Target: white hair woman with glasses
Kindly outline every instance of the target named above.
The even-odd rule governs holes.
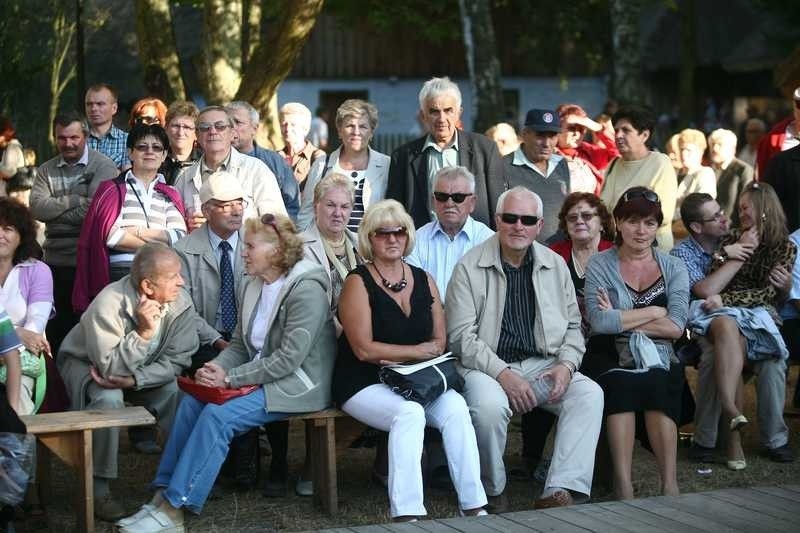
[[[136,125],[131,130],[127,138],[128,154],[132,167],[115,178],[102,183],[94,194],[82,226],[77,253],[76,279],[73,291],[73,307],[79,311],[85,310],[92,298],[110,282],[118,280],[128,274],[136,251],[149,242],[160,242],[171,246],[187,233],[183,203],[177,190],[167,184],[159,169],[165,160],[170,140],[160,125]]]
[[[222,404],[205,403],[187,394],[181,402],[153,484],[157,491],[150,503],[143,506],[136,514],[117,523],[120,532],[129,533],[143,531],[184,531],[184,509],[200,513],[227,454],[229,445],[234,436],[266,423],[287,418],[290,414],[315,411],[328,407],[330,400],[330,382],[335,350],[334,330],[329,309],[318,304],[326,297],[329,283],[327,273],[318,265],[303,259],[302,241],[290,219],[283,215],[264,214],[260,219],[248,219],[245,223],[245,237],[242,257],[249,276],[241,286],[238,300],[240,317],[230,345],[195,374],[196,382],[210,387],[235,388],[250,385],[262,385],[252,392],[229,400]]]
[[[634,498],[631,474],[634,438],[647,439],[655,455],[661,479],[661,490],[664,495],[677,495],[679,491],[676,474],[677,427],[681,417],[681,403],[684,380],[683,366],[674,354],[673,342],[682,336],[688,317],[689,283],[687,269],[681,261],[658,250],[653,245],[664,215],[658,194],[645,187],[632,187],[622,194],[613,212],[617,228],[616,247],[591,256],[586,270],[585,301],[591,332],[581,370],[600,385],[605,395],[604,413],[614,473],[615,494],[620,499]]]
[[[335,119],[338,135],[342,143],[327,159],[322,175],[335,173],[347,176],[352,180],[355,188],[353,205],[347,225],[348,229],[355,232],[364,215],[364,211],[372,204],[385,198],[390,157],[374,150],[369,145],[378,124],[378,112],[375,106],[365,101],[356,99],[348,99],[339,106]],[[298,225],[302,228],[308,226],[313,215],[314,186],[319,177],[309,176],[303,196],[303,203],[298,219]]]
[[[378,375],[381,365],[423,361],[439,356],[444,349],[446,340],[444,313],[437,288],[431,276],[420,269],[406,264],[402,259],[414,247],[414,223],[401,204],[393,200],[384,200],[370,207],[367,211],[358,232],[360,254],[369,263],[357,267],[347,278],[339,300],[339,316],[344,332],[340,339],[333,381],[334,402],[356,419],[372,427],[389,433],[389,466],[388,487],[391,515],[395,521],[411,521],[427,514],[424,506],[421,461],[425,425],[430,425],[441,431],[452,477],[458,496],[460,511],[468,515],[486,514],[482,507],[488,503],[480,479],[480,467],[476,440],[466,403],[460,394],[451,389],[426,406],[405,399],[380,381]]]

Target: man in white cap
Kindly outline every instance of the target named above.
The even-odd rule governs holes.
[[[227,345],[237,321],[237,308],[236,295],[244,273],[243,262],[239,254],[243,245],[242,230],[243,215],[248,206],[245,194],[238,180],[227,171],[217,171],[208,176],[199,191],[200,209],[205,222],[194,231],[176,243],[174,248],[181,258],[184,287],[188,292],[198,314],[197,329],[201,345],[192,359],[190,374],[218,355]],[[245,486],[254,486],[257,475],[257,432],[250,432],[233,440],[231,448],[233,474],[237,482]]]

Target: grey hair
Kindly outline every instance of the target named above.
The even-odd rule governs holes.
[[[421,110],[425,110],[425,105],[428,100],[445,94],[449,94],[455,97],[457,102],[457,107],[461,108],[462,102],[461,93],[459,87],[447,77],[438,78],[434,77],[424,83],[419,94],[419,105]]]
[[[350,199],[351,204],[355,204],[355,186],[350,178],[340,173],[329,173],[318,182],[314,188],[313,201],[314,205],[318,204],[329,191],[337,188],[347,193]]]
[[[139,249],[134,257],[130,272],[130,278],[134,287],[138,290],[143,280],[147,279],[151,280],[158,276],[160,271],[160,267],[167,259],[172,259],[180,261],[177,253],[171,248],[165,244],[156,242],[146,244]]]
[[[538,207],[538,216],[542,216],[543,212],[543,203],[541,198],[538,194],[523,186],[516,186],[505,191],[498,197],[495,212],[499,214],[503,212],[502,208],[507,197],[511,195],[520,195],[527,196],[535,201]]]
[[[244,101],[233,101],[225,106],[226,111],[230,114],[237,110],[245,110],[248,114],[252,125],[255,127],[259,126],[260,115],[257,109],[248,102]]]
[[[459,178],[463,178],[468,182],[469,192],[474,194],[476,185],[475,177],[465,166],[456,166],[452,167],[444,167],[437,172],[434,178],[434,184],[438,183],[439,180],[453,181]]]
[[[225,113],[229,126],[232,127],[235,125],[233,119],[228,111],[225,107],[217,105],[211,105],[204,107],[198,114],[197,119],[198,123],[200,118],[203,114],[213,111],[219,111]]]
[[[718,142],[726,145],[735,147],[737,143],[737,136],[733,131],[726,129],[719,128],[711,132],[708,137],[708,144],[710,145],[715,142]]]

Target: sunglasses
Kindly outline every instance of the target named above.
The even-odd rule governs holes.
[[[383,239],[388,239],[391,235],[398,239],[408,236],[407,228],[401,226],[399,227],[382,227],[378,228],[371,233],[375,237]]]
[[[205,133],[213,129],[216,131],[222,132],[226,130],[232,126],[228,123],[220,121],[214,123],[202,122],[198,124],[196,128],[201,132]]]
[[[138,144],[133,147],[134,151],[143,152],[151,151],[155,153],[162,153],[165,149],[165,147],[159,144],[151,144],[141,143],[143,144]]]
[[[156,125],[160,124],[160,119],[156,116],[148,116],[144,115],[136,118],[135,121],[136,124],[145,125]]]
[[[283,239],[280,231],[279,231],[277,223],[278,223],[277,218],[274,214],[270,213],[266,213],[261,216],[260,220],[262,224],[271,226],[275,232],[277,236],[279,243],[281,244],[283,243]]]
[[[570,214],[565,217],[568,222],[572,223],[576,223],[579,219],[584,222],[588,222],[594,218],[598,214],[593,212],[582,212]]]
[[[454,193],[450,194],[442,192],[434,191],[433,195],[436,200],[441,203],[446,203],[450,199],[452,199],[454,203],[459,204],[463,203],[468,197],[473,196],[473,193]]]
[[[637,190],[633,191],[628,191],[623,194],[622,197],[623,202],[628,202],[635,199],[639,198],[643,198],[648,202],[660,205],[660,200],[657,194],[650,190]]]
[[[506,224],[513,225],[520,221],[521,221],[524,226],[534,226],[540,220],[540,216],[524,215],[520,215],[508,213],[501,213],[500,216],[501,221]]]

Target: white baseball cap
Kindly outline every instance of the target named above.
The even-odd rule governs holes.
[[[201,205],[212,199],[223,202],[235,200],[244,198],[244,192],[236,177],[231,173],[224,171],[218,171],[211,174],[205,181],[200,189],[199,194]]]

